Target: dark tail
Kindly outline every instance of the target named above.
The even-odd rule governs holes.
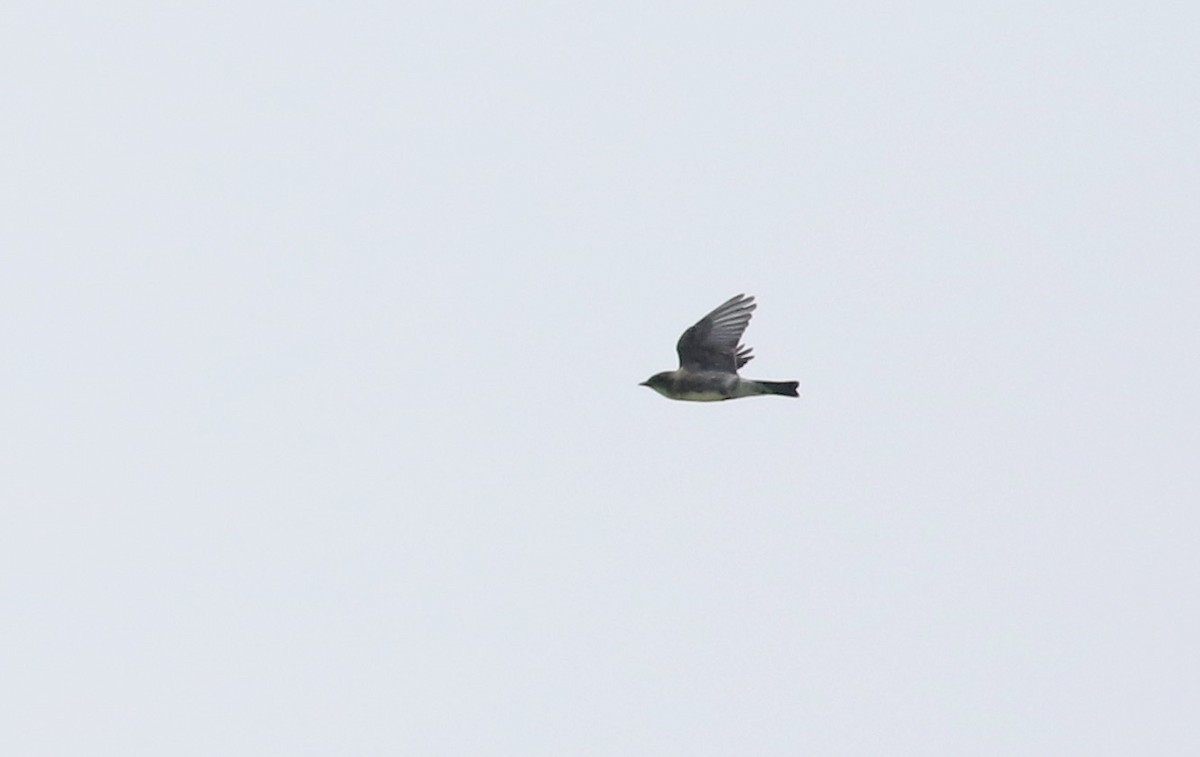
[[[756,382],[764,389],[766,394],[774,394],[791,397],[798,397],[798,390],[799,382],[795,381],[778,382],[762,381]]]

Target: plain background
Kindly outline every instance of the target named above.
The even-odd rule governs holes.
[[[1048,3],[9,3],[3,23],[0,425],[0,726],[8,753],[26,755],[1190,755],[1199,753],[1200,299],[1200,5],[1101,1]],[[673,366],[680,331],[736,292],[757,295],[749,377],[802,380],[802,398],[673,404],[636,383]]]

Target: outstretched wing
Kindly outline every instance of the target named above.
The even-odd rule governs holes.
[[[739,294],[719,306],[682,334],[677,346],[681,369],[722,371],[734,373],[752,358],[750,348],[738,344],[751,318],[752,311],[757,307],[752,297]]]

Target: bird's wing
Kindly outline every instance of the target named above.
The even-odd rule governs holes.
[[[752,297],[737,295],[719,306],[682,334],[676,346],[682,368],[696,370],[713,370],[734,373],[752,358],[749,348],[738,344],[751,318],[752,311],[756,308]]]

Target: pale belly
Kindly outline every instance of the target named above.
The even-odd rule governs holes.
[[[716,401],[722,401],[729,398],[726,394],[716,391],[688,391],[680,394],[677,399],[688,401],[697,401],[701,402]]]

